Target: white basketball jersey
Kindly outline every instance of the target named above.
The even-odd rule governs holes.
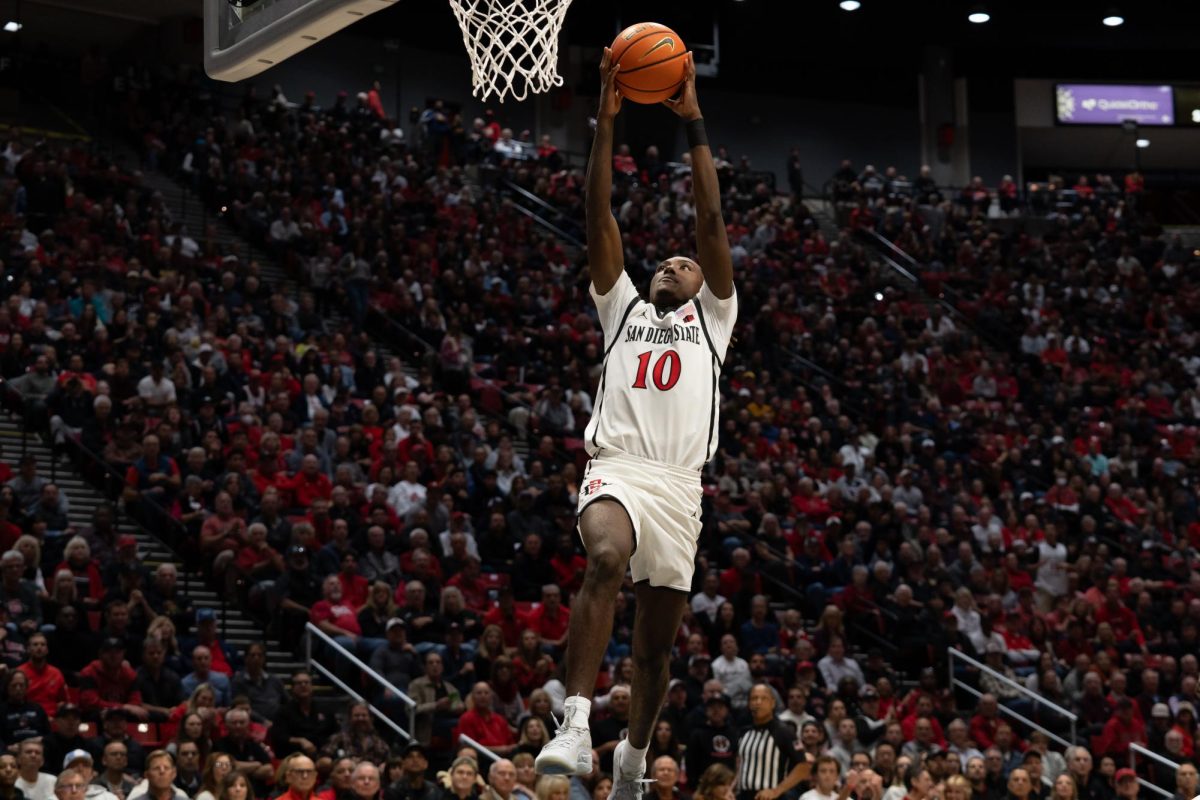
[[[590,290],[598,309],[605,342],[604,363],[591,418],[585,432],[586,450],[593,457],[608,449],[667,464],[699,471],[714,454],[718,437],[719,375],[737,316],[736,292],[725,300],[717,299],[705,284],[697,295],[672,312],[660,315],[651,303],[642,300],[628,275],[624,272],[606,295],[598,295],[593,283]]]

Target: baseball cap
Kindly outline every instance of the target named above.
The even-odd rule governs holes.
[[[125,534],[118,537],[117,542],[118,549],[123,549],[128,547],[132,547],[136,548],[138,544],[136,537],[130,534]]]
[[[1126,767],[1127,768],[1118,769],[1114,776],[1114,780],[1117,784],[1126,779],[1137,779],[1137,773],[1133,769]]]
[[[64,771],[69,768],[72,763],[80,759],[85,760],[90,764],[93,763],[93,758],[90,752],[81,748],[70,751],[64,758],[62,767]]]
[[[103,714],[103,720],[121,718],[119,719],[129,720],[129,713],[122,707],[109,707]]]
[[[1152,718],[1171,718],[1171,713],[1167,704],[1163,703],[1156,703],[1152,706],[1151,715]]]
[[[879,696],[877,690],[872,685],[864,685],[859,692],[860,699],[878,699]]]
[[[711,662],[712,660],[710,656],[703,653],[702,653],[691,656],[688,663],[689,666],[702,662]]]
[[[807,670],[811,670],[815,669],[815,665],[810,661],[803,661],[798,663],[796,668],[797,672]]]
[[[406,630],[406,625],[403,619],[397,617],[393,617],[388,620],[385,627],[385,632],[389,632],[394,628],[398,627]]]
[[[126,645],[120,638],[114,637],[106,637],[100,645],[100,652],[104,652],[116,650],[126,650]]]
[[[197,609],[195,613],[196,622],[215,621],[216,619],[216,614],[215,609],[203,607]]]
[[[673,690],[677,688],[685,688],[685,685],[683,681],[679,679],[672,679],[669,683],[668,688],[668,692]]]
[[[293,545],[287,551],[289,556],[301,555],[308,556],[308,549],[302,545]]]
[[[419,742],[412,739],[402,750],[402,755],[407,756],[414,753],[419,753],[426,756],[426,748]]]
[[[705,703],[706,706],[720,703],[730,707],[731,703],[730,699],[724,692],[708,697]]]
[[[77,717],[81,717],[81,711],[78,705],[68,702],[63,702],[58,705],[56,716],[56,718],[73,715]]]

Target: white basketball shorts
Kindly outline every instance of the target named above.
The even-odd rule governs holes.
[[[581,516],[588,505],[603,498],[619,502],[629,515],[634,532],[635,550],[629,562],[634,583],[648,581],[651,586],[671,588],[686,592],[691,592],[701,525],[701,502],[703,491],[699,472],[646,459],[624,453],[606,450],[588,462],[579,490],[577,514]]]

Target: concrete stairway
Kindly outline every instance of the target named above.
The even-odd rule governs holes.
[[[0,440],[6,460],[14,464],[23,453],[33,454],[37,462],[39,474],[55,482],[66,495],[70,505],[70,523],[78,529],[89,525],[97,508],[107,502],[102,493],[83,480],[67,457],[60,456],[56,459],[50,447],[35,433],[25,431],[24,421],[3,411],[0,415]],[[208,587],[201,575],[187,572],[164,543],[147,532],[134,525],[122,514],[119,521],[119,532],[134,535],[138,540],[138,549],[143,563],[152,570],[165,561],[175,563],[179,571],[181,590],[195,602],[196,606],[214,608],[218,616],[218,629],[225,640],[242,652],[250,642],[264,639],[262,626],[241,611],[236,603],[223,603],[217,592]],[[268,640],[268,670],[284,679],[303,666],[288,650]],[[179,631],[181,638],[187,632]]]

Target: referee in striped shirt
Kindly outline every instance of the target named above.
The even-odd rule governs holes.
[[[788,725],[775,717],[775,695],[766,684],[757,684],[750,691],[748,704],[753,723],[740,733],[737,749],[737,765],[736,780],[737,800],[776,800],[784,796],[809,777],[811,768],[805,752],[800,748],[795,734]]]

